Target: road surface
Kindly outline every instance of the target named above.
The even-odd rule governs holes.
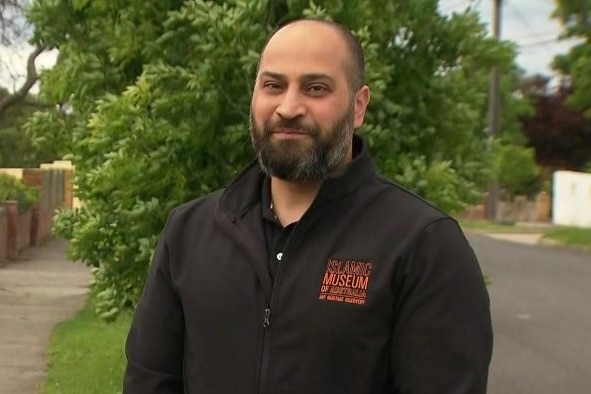
[[[580,252],[546,246],[536,246],[500,240],[483,235],[469,234],[469,239],[480,260],[483,270],[490,278],[489,290],[495,335],[494,350],[489,379],[489,394],[532,394],[591,393],[591,286],[591,253]]]

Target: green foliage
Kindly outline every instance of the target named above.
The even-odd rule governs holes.
[[[406,155],[399,156],[399,167],[403,172],[394,175],[394,180],[403,185],[412,185],[413,191],[431,201],[437,201],[439,206],[443,206],[457,210],[465,207],[465,201],[476,201],[480,196],[479,190],[474,181],[470,181],[462,177],[454,168],[451,161],[438,161],[427,163],[425,157],[416,157],[412,158]],[[467,172],[466,168],[463,172]]]
[[[568,104],[577,110],[581,110],[585,112],[586,116],[591,117],[591,5],[591,0],[558,0],[555,15],[563,25],[563,37],[568,38],[576,38],[581,41],[576,45],[565,55],[558,55],[554,61],[554,68],[570,78],[574,83],[574,94],[568,99]]]
[[[533,225],[531,222],[525,225],[517,224],[514,222],[506,222],[490,221],[482,219],[461,219],[457,219],[464,230],[475,232],[492,233],[519,234],[538,234],[547,232],[549,228],[546,223],[541,223],[538,225]]]
[[[591,252],[591,229],[587,228],[567,227],[554,227],[545,234],[544,238],[554,241],[560,244],[577,247]]]
[[[514,73],[512,46],[494,42],[472,12],[446,17],[437,14],[437,1],[349,1],[333,0],[314,3],[307,0],[269,1],[162,1],[158,2],[35,0],[29,16],[35,27],[35,42],[58,47],[61,52],[56,66],[42,75],[41,95],[47,100],[69,103],[74,111],[66,117],[46,116],[30,120],[28,130],[34,136],[67,145],[76,168],[77,193],[85,205],[80,211],[62,213],[57,220],[56,231],[71,240],[70,256],[94,267],[98,312],[106,319],[113,318],[124,309],[136,305],[156,241],[171,208],[223,186],[253,158],[248,131],[250,99],[260,50],[270,32],[282,22],[303,15],[325,17],[348,25],[360,38],[366,51],[367,81],[373,92],[362,134],[366,137],[381,172],[417,192],[445,210],[456,210],[478,199],[478,189],[490,177],[484,131],[489,69],[492,64],[498,64],[504,73]]]
[[[23,133],[28,139],[34,151],[39,158],[44,158],[39,162],[50,162],[54,160],[63,158],[72,148],[72,141],[71,134],[75,116],[70,116],[59,110],[51,110],[49,111],[39,111],[29,116],[23,126]]]
[[[375,30],[360,31],[360,36],[366,39],[369,84],[372,88],[372,101],[363,133],[367,136],[379,166],[385,174],[426,197],[445,210],[454,211],[478,200],[478,191],[490,177],[485,138],[489,70],[492,64],[498,64],[503,74],[516,72],[510,61],[514,51],[509,44],[498,45],[485,36],[485,32],[474,13],[458,14],[446,18],[429,11],[437,2],[385,2],[372,9],[373,16],[380,15],[380,29],[385,29],[378,37],[387,42],[387,34],[393,34],[390,44],[382,47],[375,44]],[[441,178],[450,182],[444,187],[423,175],[431,167],[431,174],[443,174]],[[504,95],[507,104],[511,104],[514,99],[508,95]],[[416,175],[405,176],[409,172]]]
[[[123,313],[115,320],[107,324],[94,314],[95,304],[94,298],[91,297],[86,306],[74,316],[58,324],[51,336],[48,351],[48,367],[46,380],[42,390],[42,394],[115,394],[121,392],[121,386],[126,362],[124,352],[125,339],[130,327],[132,317],[130,313]]]
[[[533,149],[517,145],[507,145],[498,143],[494,145],[495,159],[494,165],[496,177],[498,184],[512,195],[523,195],[532,196],[540,191],[542,187],[542,180],[539,169],[535,160],[535,154]]]
[[[33,115],[38,116],[45,112],[34,112],[38,104],[33,96],[28,95],[24,100],[9,108],[5,112],[0,115],[0,168],[18,168],[37,167],[40,163],[53,161],[59,158],[60,150],[53,146],[46,144],[35,144],[26,132],[25,124]],[[0,101],[8,96],[9,92],[0,86]]]
[[[21,180],[13,176],[4,173],[0,173],[0,204],[5,201],[12,200],[18,201],[19,211],[26,212],[34,206],[38,199],[38,190],[25,185]]]
[[[0,127],[0,141],[3,141],[0,145],[0,168],[19,168],[28,167],[33,160],[32,155],[33,149],[30,139],[28,139],[25,132],[18,126],[12,126],[10,127]]]

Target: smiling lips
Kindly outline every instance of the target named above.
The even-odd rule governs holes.
[[[305,136],[310,135],[310,133],[304,130],[299,129],[287,128],[280,128],[273,131],[273,134],[283,138],[293,138]]]

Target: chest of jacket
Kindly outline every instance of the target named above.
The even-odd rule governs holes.
[[[223,219],[210,227],[206,235],[197,227],[194,233],[185,234],[174,278],[182,300],[186,323],[187,375],[200,376],[196,381],[206,382],[225,381],[229,386],[221,389],[232,390],[238,382],[244,387],[263,388],[262,392],[353,393],[366,393],[369,387],[386,385],[387,350],[394,323],[396,296],[392,291],[409,237],[397,223],[381,223],[379,210],[359,201],[343,199],[340,203],[318,207],[322,215],[310,212],[299,222],[287,244],[272,287],[267,271],[268,258],[257,208],[235,223]],[[340,387],[338,383],[352,368],[356,370],[358,386]],[[232,369],[234,378],[229,380],[216,375]]]

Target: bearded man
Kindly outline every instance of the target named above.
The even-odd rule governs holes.
[[[333,22],[305,19],[286,24],[272,35],[262,51],[251,102],[250,133],[257,158],[225,189],[181,206],[172,211],[161,237],[126,343],[127,367],[124,380],[124,393],[267,394],[476,394],[485,393],[492,350],[492,334],[489,299],[477,259],[457,223],[432,205],[376,173],[365,142],[354,132],[363,122],[371,91],[364,81],[364,58],[361,45],[347,29]]]

